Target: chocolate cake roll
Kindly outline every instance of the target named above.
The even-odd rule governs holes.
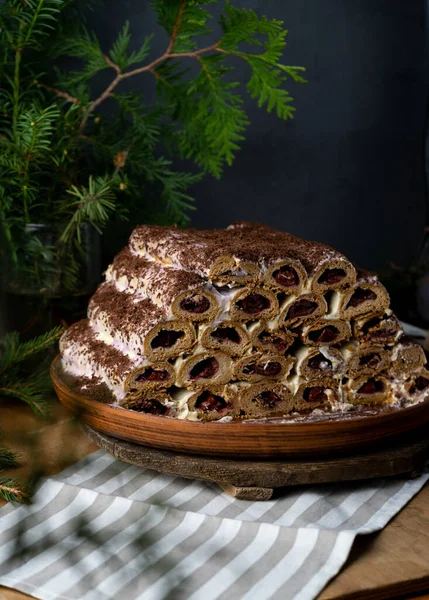
[[[392,349],[390,359],[391,360],[390,371],[396,375],[404,375],[408,376],[410,372],[416,371],[422,368],[426,363],[426,357],[422,347],[407,336],[402,336],[398,341],[398,342]]]
[[[345,374],[346,368],[346,363],[340,351],[335,348],[327,346],[322,346],[315,348],[310,348],[302,345],[295,353],[296,361],[295,371],[302,379],[312,381],[318,379],[336,379],[340,378]]]
[[[369,343],[359,344],[355,341],[346,343],[340,350],[347,364],[347,376],[352,379],[362,377],[370,377],[388,368],[389,364],[389,354],[382,345]]]
[[[314,293],[322,294],[329,290],[345,288],[356,281],[356,269],[344,255],[325,244],[304,240],[290,234],[281,232],[264,225],[240,222],[229,226],[229,230],[246,234],[248,240],[253,239],[254,244],[260,241],[259,246],[267,261],[267,256],[269,263],[284,259],[291,259],[298,260],[305,268],[309,283]]]
[[[275,322],[262,322],[251,323],[247,328],[253,347],[263,353],[276,354],[274,355],[285,354],[295,341],[296,335],[284,328],[281,330],[277,328]]]
[[[368,342],[380,344],[386,344],[390,345],[395,343],[403,333],[401,325],[395,316],[389,308],[383,315],[375,317],[368,317],[355,321],[353,325],[353,333],[355,338],[360,342]]]
[[[299,295],[306,286],[307,282],[307,275],[305,269],[298,259],[291,258],[286,259],[277,260],[272,264],[268,264],[264,276],[264,281],[267,286],[275,290],[282,291],[289,294]]]
[[[181,320],[167,320],[165,314],[148,299],[133,298],[132,296],[119,292],[111,283],[102,283],[89,302],[88,315],[91,324],[104,338],[108,343],[113,344],[125,354],[133,358],[145,356],[150,360],[164,360],[171,357],[177,356],[182,352],[190,350],[196,342],[195,330],[191,323]]]
[[[375,275],[370,272],[359,270],[356,283],[344,292],[342,299],[340,310],[342,318],[347,319],[355,318],[365,316],[374,316],[382,314],[389,308],[390,301],[389,296],[385,288],[379,281]]]
[[[349,322],[336,319],[319,319],[311,323],[302,327],[301,339],[304,344],[308,346],[322,346],[335,345],[347,340],[351,337],[351,331]]]
[[[347,396],[350,403],[361,405],[383,405],[392,403],[393,399],[389,380],[381,374],[378,374],[371,377],[364,376],[349,380],[346,386],[347,390]]]
[[[295,362],[293,356],[285,357],[282,355],[264,355],[261,353],[253,353],[243,357],[235,363],[233,371],[234,380],[254,382],[273,380],[280,380],[286,378],[289,374]]]
[[[240,321],[248,321],[256,319],[260,319],[269,320],[278,315],[278,302],[276,297],[273,292],[262,288],[254,287],[252,288],[246,288],[237,293],[232,300],[229,313],[231,318]]]
[[[226,321],[226,320],[213,325],[199,325],[199,339],[202,346],[208,349],[217,349],[231,356],[242,356],[250,348],[250,340],[248,332],[243,325],[235,321]]]
[[[129,243],[132,253],[150,260],[155,260],[164,264],[192,272],[218,285],[245,285],[252,282],[256,282],[260,277],[260,271],[256,261],[257,256],[250,247],[246,252],[243,248],[241,254],[236,256],[235,249],[241,249],[232,234],[228,234],[225,230],[212,230],[208,231],[189,229],[183,231],[173,227],[151,226],[139,226],[132,233]]]
[[[65,370],[76,377],[91,379],[97,378],[108,387],[117,398],[123,398],[126,393],[126,380],[136,372],[141,360],[133,360],[123,354],[117,349],[101,340],[98,335],[90,326],[86,318],[70,326],[60,339],[60,350],[62,357],[62,363]]]
[[[287,297],[286,301],[282,303],[278,322],[280,327],[284,326],[288,327],[292,327],[305,321],[306,320],[318,318],[325,315],[328,309],[326,301],[323,296],[317,296],[314,294],[304,294],[300,296],[291,296]]]
[[[329,412],[333,406],[340,400],[340,395],[339,382],[326,376],[313,381],[306,381],[300,384],[292,400],[293,411],[304,411],[313,410],[316,408],[327,410]]]
[[[178,386],[193,389],[204,386],[225,384],[232,379],[232,367],[231,358],[223,352],[216,351],[194,354],[188,358],[182,361],[178,370],[177,381]]]
[[[424,398],[429,390],[429,371],[424,368],[420,368],[415,372],[410,374],[410,375],[406,380],[403,385],[403,390],[408,396],[411,400],[419,401]]]
[[[204,279],[193,273],[175,268],[167,267],[156,261],[150,261],[135,255],[126,246],[115,258],[113,262],[106,271],[106,281],[114,284],[119,291],[148,298],[170,318],[174,316],[180,319],[184,318],[194,321],[209,321],[214,319],[219,311],[219,307],[215,296],[216,292]]]
[[[217,386],[211,386],[198,390],[191,395],[187,403],[190,417],[196,420],[211,421],[224,419],[225,420],[230,419],[238,414],[238,410],[236,402],[236,394],[231,386],[225,386],[219,385]]]
[[[237,384],[239,416],[242,418],[261,418],[272,417],[278,415],[286,415],[292,410],[292,395],[290,390],[284,385],[272,382],[264,382],[252,384],[243,383]]]
[[[144,361],[146,364],[140,366],[131,373],[127,378],[125,382],[125,391],[131,391],[165,389],[175,384],[176,380],[176,376],[175,371],[172,365],[166,361],[149,363],[148,361]]]
[[[119,404],[121,408],[159,416],[176,416],[176,405],[172,400],[170,395],[165,391],[159,391],[151,389],[153,390],[141,390],[130,392]]]

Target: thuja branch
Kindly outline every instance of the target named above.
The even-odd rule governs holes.
[[[220,41],[209,46],[192,52],[180,53],[174,53],[170,51],[171,43],[163,55],[154,60],[148,65],[126,72],[122,72],[119,66],[114,63],[109,57],[105,56],[106,63],[117,72],[117,76],[111,82],[105,90],[84,110],[84,114],[80,126],[80,132],[85,128],[90,114],[103,102],[112,95],[112,93],[120,82],[126,79],[149,71],[157,77],[155,69],[159,64],[169,59],[192,58],[198,59],[200,55],[215,51],[222,52],[226,54],[231,54],[230,52],[217,48]]]

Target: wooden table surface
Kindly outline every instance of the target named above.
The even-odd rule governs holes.
[[[380,533],[358,537],[345,567],[320,595],[319,600],[359,599],[366,600],[392,598],[413,598],[419,594],[429,593],[429,486],[426,486]],[[54,474],[91,452],[98,450],[96,446],[86,438],[79,426],[57,402],[52,403],[52,423],[45,423],[36,418],[26,406],[0,400],[0,423],[5,435],[4,443],[21,454],[21,466],[9,473],[25,482],[36,468],[42,466],[45,474]],[[0,600],[18,600],[31,599],[28,595],[0,586]],[[429,595],[419,595],[420,600],[429,600]],[[5,503],[0,500],[0,506]]]

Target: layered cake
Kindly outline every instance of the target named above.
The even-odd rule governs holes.
[[[89,304],[88,318],[73,325],[64,333],[60,343],[63,369],[76,378],[82,390],[97,387],[109,391],[109,402],[120,408],[180,419],[214,421],[302,416],[316,414],[330,416],[367,407],[396,408],[423,401],[429,392],[429,373],[425,368],[425,354],[418,344],[404,336],[400,323],[390,309],[388,293],[374,274],[358,269],[341,253],[322,243],[306,241],[263,225],[241,222],[219,230],[180,229],[176,227],[140,226],[133,231],[128,244],[115,258]]]

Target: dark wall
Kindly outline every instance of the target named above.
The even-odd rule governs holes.
[[[247,98],[246,103],[251,122],[244,148],[219,182],[209,177],[194,188],[198,209],[193,218],[193,224],[203,227],[223,226],[236,219],[258,220],[307,238],[328,242],[344,252],[353,260],[368,268],[382,268],[388,259],[405,266],[418,256],[426,218],[426,200],[423,153],[427,111],[429,70],[426,57],[426,23],[425,0],[320,0],[256,1],[234,0],[235,5],[250,7],[265,15],[282,19],[289,31],[285,62],[306,66],[308,84],[290,84],[297,111],[294,121],[283,122],[259,109]],[[93,16],[90,23],[108,44],[127,17],[131,20],[133,33],[138,37],[157,29],[149,2],[130,0],[119,3],[109,0]],[[138,82],[144,91],[152,95],[153,81],[147,75]],[[166,35],[160,30],[153,51],[162,51],[166,44]]]

